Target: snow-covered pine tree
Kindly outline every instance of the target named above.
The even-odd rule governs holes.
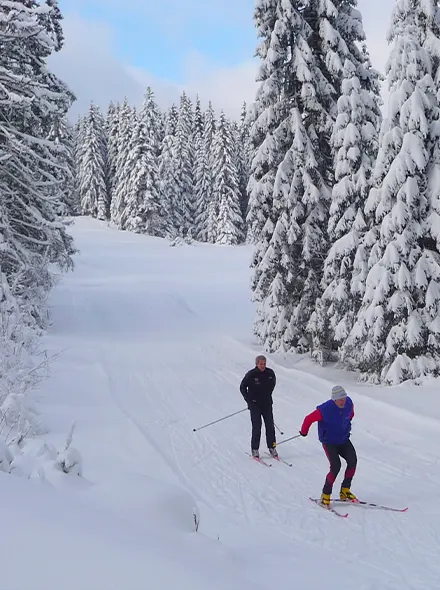
[[[246,219],[247,241],[256,245],[250,267],[254,270],[251,283],[257,316],[254,326],[255,335],[261,342],[265,342],[265,326],[264,301],[269,283],[264,272],[267,268],[262,263],[275,227],[272,217],[274,183],[277,169],[283,158],[283,150],[287,146],[283,141],[279,149],[275,139],[275,134],[287,117],[287,107],[282,102],[284,91],[283,86],[285,77],[284,60],[288,60],[288,49],[281,46],[282,42],[274,32],[278,25],[277,0],[259,0],[255,5],[254,19],[258,36],[261,40],[256,52],[261,60],[256,80],[260,83],[255,100],[251,110],[252,124],[250,135],[253,156],[247,191],[249,195],[249,205]]]
[[[380,98],[376,87],[370,91],[362,87],[360,77],[367,70],[363,64],[355,66],[352,61],[346,59],[343,72],[342,94],[338,101],[338,114],[332,134],[332,147],[334,154],[335,183],[333,187],[328,230],[330,248],[324,264],[322,287],[323,295],[317,302],[309,327],[312,334],[314,352],[320,356],[325,355],[344,341],[352,328],[359,309],[362,293],[359,289],[359,280],[365,279],[365,271],[362,266],[365,256],[364,236],[369,226],[369,219],[365,219],[364,208],[371,184],[371,177],[377,154],[378,132],[381,118],[380,109]],[[365,54],[365,65],[370,61]]]
[[[178,120],[178,112],[177,108],[174,104],[168,111],[165,118],[165,133],[161,149],[161,153],[159,159],[159,183],[161,207],[165,213],[166,233],[169,237],[175,237],[178,233],[179,224],[176,212],[174,208],[178,198],[178,188],[174,157],[175,149],[177,124]]]
[[[370,92],[376,96],[379,91],[379,74],[368,65],[369,59],[363,44],[365,38],[360,11],[356,10],[357,0],[312,0],[304,7],[303,16],[314,32],[309,42],[324,78],[317,82],[320,89],[320,99],[324,108],[325,120],[321,121],[320,144],[321,161],[320,168],[324,179],[330,188],[335,182],[333,167],[331,163],[335,156],[331,138],[332,126],[328,126],[328,113],[335,120],[337,115],[337,102],[342,92],[345,65],[348,61],[353,65],[360,84],[360,90]],[[321,298],[316,301],[316,310],[312,313],[308,328],[312,342],[313,354],[320,358],[322,352],[330,347],[333,338],[328,327],[331,321],[328,315],[328,306]],[[328,286],[328,279],[323,278],[322,290]]]
[[[212,152],[213,148],[213,141],[215,130],[215,114],[210,101],[208,107],[204,115],[204,123],[201,142],[196,153],[195,195],[196,203],[195,236],[198,240],[204,242],[208,241],[208,216],[213,196],[213,156]]]
[[[128,180],[126,204],[121,216],[120,227],[124,229],[156,236],[164,236],[164,223],[161,209],[158,170],[157,120],[158,110],[152,90],[148,88],[146,92],[142,109],[139,114],[137,123],[131,143],[126,165]]]
[[[194,112],[193,131],[192,136],[193,148],[196,153],[200,149],[200,145],[202,141],[204,125],[204,117],[201,108],[200,100],[197,95]],[[195,174],[196,166],[194,166],[194,176]]]
[[[184,91],[181,96],[174,148],[175,176],[177,183],[177,187],[176,200],[172,206],[175,216],[175,221],[180,236],[191,235],[194,228],[195,218],[194,181],[193,175],[194,169],[194,147],[192,142],[193,132],[193,113],[192,102]]]
[[[49,15],[36,3],[0,0],[0,77],[2,90],[1,107],[4,116],[0,118],[0,155],[1,237],[2,243],[0,264],[4,279],[8,281],[11,297],[18,299],[20,309],[29,325],[43,324],[46,318],[43,302],[45,292],[53,285],[49,265],[52,263],[62,268],[71,268],[72,240],[66,233],[64,225],[57,219],[58,202],[53,196],[57,179],[53,172],[62,168],[63,164],[58,147],[49,137],[51,127],[65,116],[73,100],[73,95],[61,81],[47,69],[46,58],[60,47],[63,38],[55,39],[41,20],[43,14]],[[17,340],[17,348],[24,343]],[[55,6],[53,1],[48,7]]]
[[[258,0],[255,7],[254,18],[258,36],[261,40],[256,52],[261,61],[256,80],[260,83],[251,112],[253,123],[250,133],[250,138],[252,149],[251,173],[247,189],[249,196],[249,207],[246,220],[247,232],[247,242],[257,244],[252,265],[255,270],[261,261],[273,230],[273,224],[270,219],[270,213],[272,206],[272,195],[276,169],[283,156],[277,152],[274,142],[273,134],[284,118],[285,114],[280,112],[278,102],[282,92],[283,76],[283,68],[282,61],[275,52],[279,44],[277,37],[273,35],[277,21],[277,12],[278,0]],[[254,290],[257,280],[253,285]]]
[[[375,226],[371,233],[376,239],[371,248],[365,294],[356,322],[342,349],[342,358],[347,366],[361,371],[362,378],[392,384],[429,374],[437,375],[440,371],[440,268],[439,241],[433,236],[429,222],[434,202],[438,203],[440,164],[436,157],[439,135],[439,109],[437,88],[432,76],[437,74],[438,59],[433,62],[431,51],[433,37],[439,38],[434,18],[438,9],[436,0],[398,0],[394,12],[388,40],[394,44],[387,65],[388,84],[390,89],[388,117],[383,123],[379,153],[374,172],[374,185],[370,192],[365,211],[374,215]],[[437,181],[433,192],[432,178]]]
[[[362,68],[366,60],[364,51],[365,43],[365,34],[362,21],[362,15],[357,8],[358,0],[310,0],[306,3],[301,3],[301,12],[314,33],[308,41],[318,63],[319,69],[325,77],[319,81],[322,97],[327,111],[335,119],[337,115],[337,101],[342,93],[343,73],[346,60],[350,60],[356,68],[361,83],[361,87],[370,90],[378,91],[380,74],[370,67]],[[330,146],[329,135],[324,146],[326,150]],[[329,170],[332,171],[332,167],[329,163]]]
[[[194,180],[193,176],[194,168],[194,151],[192,141],[192,135],[194,119],[192,104],[190,99],[184,91],[180,97],[179,116],[177,123],[174,157],[176,170],[177,188],[177,201],[172,205],[175,213],[180,235],[184,236],[188,234],[191,235],[194,229],[195,214],[194,191]]]
[[[45,6],[45,10],[41,10],[38,15],[39,22],[42,24],[50,37],[53,43],[55,51],[59,51],[63,47],[64,41],[64,34],[61,23],[63,17],[58,5],[58,0],[45,0],[43,4]],[[27,2],[21,2],[25,4]],[[32,3],[36,4],[38,3],[34,2]]]
[[[248,116],[246,103],[244,103],[242,107],[240,122],[238,126],[236,141],[237,143],[237,165],[239,181],[239,185],[241,197],[240,204],[243,217],[246,218],[249,200],[247,190],[247,185],[249,181],[252,155],[250,137],[250,124]]]
[[[113,102],[110,101],[105,122],[105,132],[107,140],[107,188],[109,201],[110,203],[109,210],[112,211],[112,201],[116,184],[117,184],[116,174],[118,157],[119,135],[119,112],[121,107],[119,103],[115,105]]]
[[[104,126],[104,119],[98,106],[92,103],[89,109],[88,115],[85,122],[85,131],[80,183],[81,208],[84,215],[90,215],[104,221],[107,217],[109,201],[107,191],[107,147]]]
[[[85,117],[79,116],[73,130],[73,148],[74,170],[74,181],[75,199],[78,204],[78,214],[81,214],[80,182],[82,175],[82,167],[85,142]]]
[[[266,41],[259,50],[263,60],[260,72],[261,84],[258,92],[252,132],[254,139],[260,135],[261,143],[253,160],[250,184],[250,205],[248,217],[251,233],[258,231],[260,235],[253,262],[255,270],[252,285],[257,306],[256,334],[268,349],[273,350],[280,348],[306,350],[310,344],[305,332],[318,296],[323,262],[327,247],[326,229],[330,194],[326,181],[330,176],[327,158],[330,149],[324,145],[332,126],[332,119],[325,107],[331,87],[320,67],[321,62],[314,54],[309,44],[315,42],[315,32],[306,20],[303,2],[290,0],[278,6],[262,1],[257,4],[256,15],[260,33],[264,33]],[[254,214],[258,203],[262,210]]]
[[[143,107],[141,115],[147,123],[148,133],[150,137],[150,141],[154,148],[154,154],[157,159],[160,155],[161,143],[163,139],[163,135],[164,131],[163,126],[163,119],[161,111],[155,99],[154,93],[151,87],[149,85],[145,92]]]
[[[208,237],[217,243],[235,245],[244,240],[243,221],[240,208],[240,193],[238,181],[238,175],[235,157],[235,147],[231,130],[231,126],[223,111],[220,116],[213,143],[213,197],[209,220],[214,219],[214,224],[208,226]]]
[[[113,187],[113,192],[110,211],[111,221],[119,228],[121,224],[121,218],[127,202],[127,194],[129,179],[129,171],[126,166],[127,159],[137,120],[136,110],[130,107],[126,97],[118,113],[118,123],[117,146],[114,146],[116,157],[116,180]]]
[[[54,121],[49,138],[57,147],[58,153],[57,158],[59,165],[53,168],[53,175],[57,179],[57,183],[54,187],[53,191],[55,201],[59,203],[57,206],[57,214],[62,216],[71,215],[78,215],[80,211],[80,206],[79,195],[76,189],[75,180],[75,166],[74,131],[67,120],[67,118]]]
[[[166,113],[159,109],[158,108],[157,115],[157,146],[159,151],[157,155],[159,158],[161,151],[162,143],[164,139],[165,135],[166,119]]]

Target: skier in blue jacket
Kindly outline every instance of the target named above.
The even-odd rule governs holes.
[[[341,468],[341,456],[347,463],[345,476],[341,486],[340,499],[346,501],[357,501],[356,496],[350,491],[352,480],[356,471],[357,459],[355,448],[350,440],[351,422],[354,416],[354,404],[342,386],[338,385],[332,388],[331,399],[318,406],[315,411],[305,417],[300,433],[303,437],[307,435],[312,424],[318,421],[318,435],[330,464],[330,470],[326,477],[321,496],[321,504],[329,506],[334,483]]]

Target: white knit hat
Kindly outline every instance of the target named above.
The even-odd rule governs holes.
[[[331,400],[337,400],[342,399],[347,397],[347,394],[345,390],[342,386],[338,385],[337,385],[332,388]]]

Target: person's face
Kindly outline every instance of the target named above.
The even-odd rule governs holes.
[[[344,398],[336,400],[335,399],[335,403],[339,408],[343,408],[344,407],[346,402],[346,398],[344,396]]]
[[[262,359],[260,359],[257,364],[257,366],[260,371],[264,371],[266,367],[266,360]]]

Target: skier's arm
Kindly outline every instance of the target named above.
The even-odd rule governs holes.
[[[272,388],[270,394],[272,395],[273,392],[275,388],[276,384],[276,376],[274,371],[272,370],[271,370],[273,378],[272,383]]]
[[[248,403],[248,373],[247,373],[241,382],[240,387],[240,391],[245,401]]]
[[[303,424],[301,428],[300,433],[302,436],[307,436],[308,433],[311,426],[314,422],[320,421],[323,419],[321,413],[319,409],[317,409],[305,417]]]
[[[351,420],[353,419],[355,414],[354,413],[354,405],[353,405],[351,414],[350,416],[350,420]]]

